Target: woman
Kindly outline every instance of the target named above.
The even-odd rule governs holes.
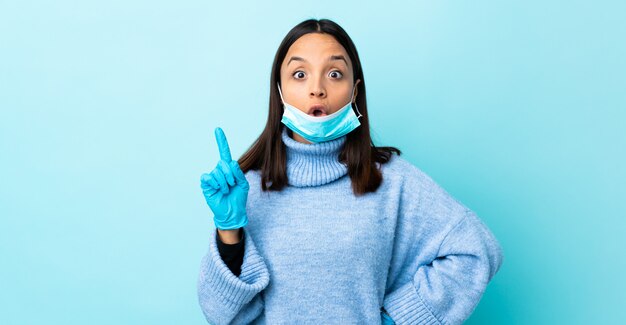
[[[202,261],[198,284],[199,303],[208,322],[215,324],[305,324],[459,324],[468,318],[478,303],[488,283],[500,268],[503,257],[498,241],[477,215],[450,195],[419,169],[401,158],[399,149],[391,147],[375,147],[370,137],[364,78],[356,47],[344,30],[331,20],[310,20],[298,24],[286,36],[278,48],[272,68],[269,111],[266,127],[248,151],[237,161],[232,161],[226,137],[220,127],[215,131],[221,158],[215,170],[201,176],[201,186],[207,203],[213,212],[216,234],[211,237],[208,252]]]

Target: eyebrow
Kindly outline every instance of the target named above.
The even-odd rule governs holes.
[[[328,60],[328,61],[339,60],[343,60],[346,65],[348,65],[346,60],[344,56],[342,55],[331,55]],[[298,61],[307,62],[304,58],[296,56],[292,56],[289,60],[287,64],[288,66],[291,62],[292,61]]]

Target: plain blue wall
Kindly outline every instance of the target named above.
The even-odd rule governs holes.
[[[238,158],[262,130],[267,114],[270,68],[277,46],[290,28],[306,18],[331,18],[343,26],[354,39],[363,63],[374,139],[378,145],[392,145],[480,216],[502,243],[506,259],[467,324],[616,324],[626,318],[625,252],[626,116],[626,27],[623,1],[438,1],[365,3],[361,1],[272,2],[146,1],[0,1],[0,324],[205,324],[195,293],[199,264],[213,230],[212,215],[199,189],[199,176],[213,169],[219,157],[212,130],[221,125],[229,140],[234,158]]]

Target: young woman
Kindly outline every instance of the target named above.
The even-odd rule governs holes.
[[[357,50],[347,33],[333,21],[311,19],[298,24],[286,36],[278,48],[272,67],[268,121],[261,135],[238,161],[232,160],[226,138],[220,127],[215,131],[221,158],[213,172],[201,175],[201,185],[206,201],[213,213],[216,232],[210,239],[208,252],[202,261],[198,282],[199,303],[207,321],[213,324],[397,324],[459,324],[469,317],[478,303],[488,283],[500,268],[503,258],[501,246],[492,233],[476,214],[454,198],[419,169],[400,157],[400,150],[392,147],[375,147],[370,136],[364,77]]]

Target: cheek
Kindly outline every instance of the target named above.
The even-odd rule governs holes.
[[[351,94],[351,89],[346,88],[346,89],[336,93],[334,97],[333,95],[332,101],[332,105],[335,110],[339,110],[351,100],[352,92]]]
[[[302,111],[306,111],[307,99],[306,93],[304,89],[300,89],[296,86],[297,87],[290,86],[286,92],[288,93],[283,92],[286,101],[293,106],[294,106]]]

